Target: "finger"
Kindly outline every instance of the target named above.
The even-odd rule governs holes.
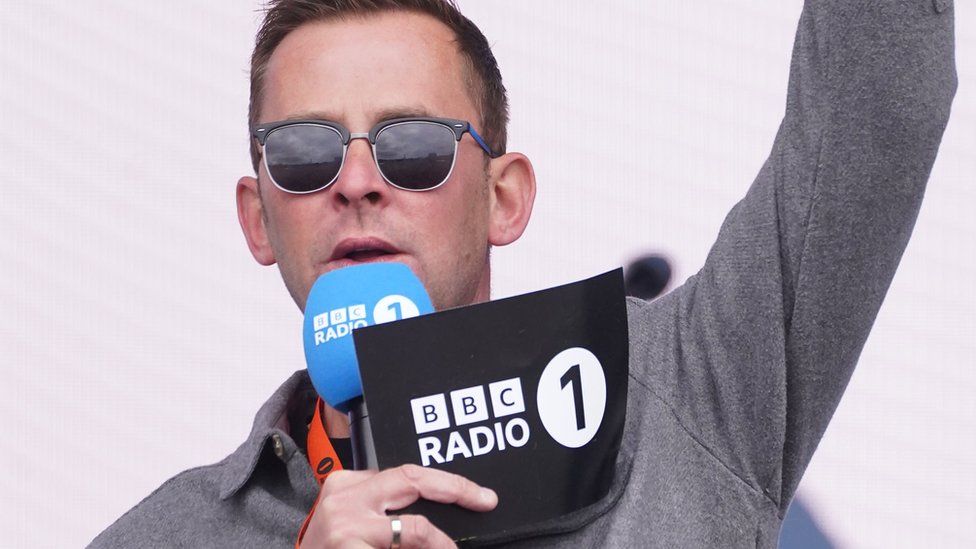
[[[401,549],[428,548],[442,549],[457,547],[450,537],[431,523],[426,517],[419,515],[403,515],[399,516],[380,516],[370,520],[368,527],[361,530],[361,538],[372,547],[386,548],[392,546],[393,536],[393,519],[399,518],[401,524],[400,545]]]
[[[363,482],[377,475],[379,471],[371,470],[339,470],[331,473],[324,481],[321,489],[320,496],[332,494]]]
[[[491,490],[480,486],[462,476],[435,469],[422,468],[416,465],[409,464],[380,472],[367,483],[362,483],[363,497],[372,503],[372,507],[383,511],[399,509],[408,505],[420,498],[442,503],[453,504],[475,511],[489,511],[497,505],[497,495]]]

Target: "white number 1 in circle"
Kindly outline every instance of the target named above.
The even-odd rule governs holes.
[[[540,418],[545,429],[556,442],[565,447],[578,448],[588,443],[596,434],[602,422],[606,405],[606,380],[601,363],[593,353],[583,347],[573,347],[560,352],[549,361],[540,378],[537,393],[537,405]]]

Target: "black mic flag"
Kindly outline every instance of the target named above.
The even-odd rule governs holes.
[[[411,463],[452,471],[494,489],[500,497],[497,509],[483,514],[423,500],[399,512],[422,514],[455,539],[495,537],[570,513],[599,501],[609,492],[621,441],[626,410],[628,371],[628,333],[622,273],[620,269],[584,281],[520,296],[355,330],[354,337],[378,462],[380,469]]]

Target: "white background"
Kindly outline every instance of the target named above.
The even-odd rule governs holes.
[[[186,468],[220,460],[244,439],[257,406],[294,370],[302,368],[301,317],[274,270],[253,263],[238,229],[233,197],[236,178],[248,172],[246,117],[249,55],[260,13],[256,2],[6,1],[0,10],[0,159],[4,175],[0,203],[0,412],[0,530],[13,546],[62,547],[83,545],[167,478]],[[538,172],[539,194],[533,221],[521,242],[494,252],[495,297],[547,287],[599,273],[646,251],[665,251],[675,260],[679,282],[698,270],[727,210],[743,195],[769,151],[783,108],[792,41],[801,1],[715,0],[709,2],[464,0],[461,7],[488,35],[502,68],[512,103],[511,148],[529,154]],[[849,547],[966,547],[976,539],[971,521],[976,503],[976,385],[974,323],[976,122],[976,13],[970,2],[957,2],[959,92],[917,229],[846,395],[800,490],[834,541]]]

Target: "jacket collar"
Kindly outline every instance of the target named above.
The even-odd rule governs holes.
[[[314,393],[306,370],[302,369],[291,375],[271,396],[262,406],[255,417],[251,431],[246,441],[221,463],[219,482],[220,491],[219,496],[222,501],[235,494],[251,478],[262,452],[270,437],[276,433],[287,435],[289,431],[287,417],[289,405],[305,405],[304,400],[311,395],[307,406],[314,406]],[[295,401],[297,395],[303,402]]]

